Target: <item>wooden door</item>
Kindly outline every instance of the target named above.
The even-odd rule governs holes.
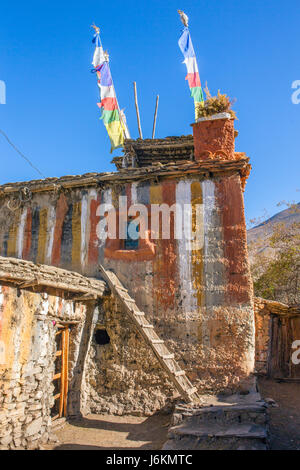
[[[59,325],[56,334],[56,342],[55,367],[55,371],[53,379],[54,387],[54,397],[55,403],[53,407],[51,415],[53,420],[66,416],[67,412],[68,379],[68,362],[69,340],[69,327]]]
[[[282,317],[273,315],[272,320],[272,325],[271,348],[268,369],[268,376],[276,378],[300,378],[300,365],[293,364],[292,359],[292,355],[294,351],[292,348],[293,341],[300,340],[300,317]]]

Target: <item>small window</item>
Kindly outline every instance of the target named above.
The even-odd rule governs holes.
[[[131,219],[127,224],[127,237],[124,241],[124,249],[127,250],[137,250],[139,247],[139,234],[140,228],[139,224],[135,224],[134,219]]]
[[[106,345],[110,343],[110,338],[106,330],[104,329],[97,329],[95,333],[95,340],[98,345]]]

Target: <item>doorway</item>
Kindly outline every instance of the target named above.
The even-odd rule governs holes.
[[[56,348],[55,359],[55,370],[53,378],[54,390],[54,398],[55,402],[51,412],[51,417],[52,421],[67,416],[67,408],[68,386],[68,367],[69,345],[69,325],[57,325],[58,329],[55,335]]]

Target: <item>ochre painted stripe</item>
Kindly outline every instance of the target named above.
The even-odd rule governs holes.
[[[7,245],[7,256],[10,257],[16,257],[17,255],[17,237],[19,224],[20,216],[19,210],[14,213],[14,217],[13,222],[9,230],[8,240]]]
[[[192,250],[192,272],[193,286],[197,301],[198,308],[202,306],[204,297],[203,292],[203,281],[204,283],[203,274],[204,267],[203,264],[203,248],[201,249],[196,249]],[[191,184],[191,193],[192,215],[192,232],[195,233],[197,229],[196,224],[196,204],[203,204],[203,197],[201,183],[197,181]]]
[[[47,236],[48,215],[48,211],[47,208],[40,209],[39,218],[40,223],[39,228],[38,245],[37,256],[37,263],[45,263],[46,248]]]
[[[81,202],[77,202],[73,204],[72,225],[72,235],[73,239],[72,250],[72,264],[75,268],[79,268],[81,264]]]

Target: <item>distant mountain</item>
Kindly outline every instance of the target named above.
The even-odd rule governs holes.
[[[268,240],[273,231],[274,225],[280,223],[284,223],[285,225],[289,225],[296,222],[300,224],[300,203],[292,207],[279,212],[264,222],[252,228],[247,231],[247,235],[250,259],[250,261],[253,255],[259,253],[263,254],[267,256],[272,256],[274,250],[269,245]]]

